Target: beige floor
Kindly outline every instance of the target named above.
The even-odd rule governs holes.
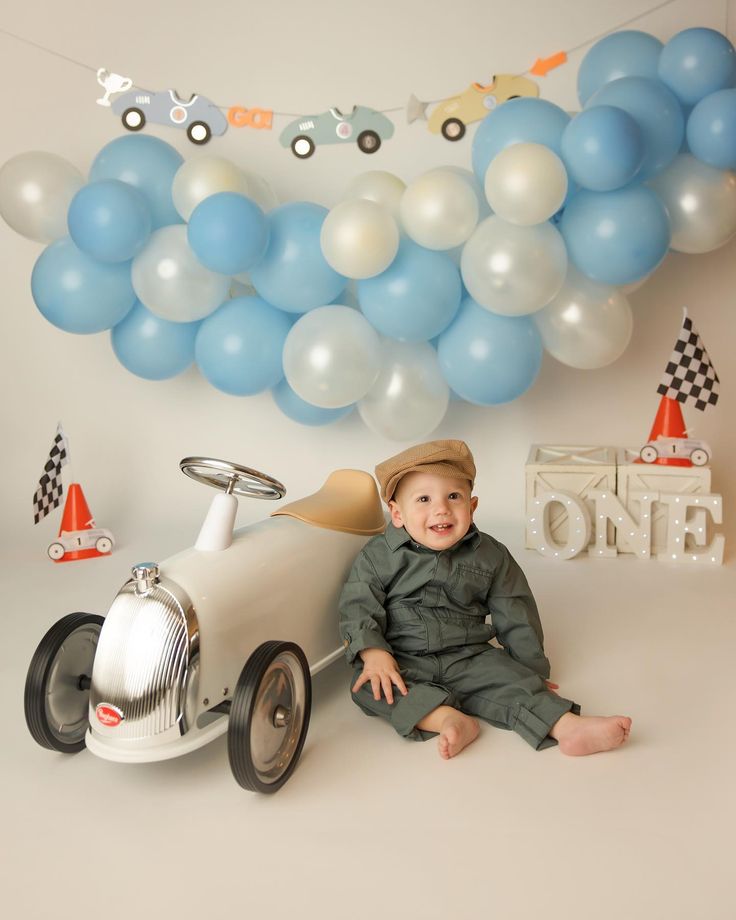
[[[550,562],[513,545],[541,603],[554,679],[590,713],[622,712],[634,718],[634,732],[625,750],[574,760],[553,749],[537,754],[512,734],[485,726],[479,741],[451,763],[438,759],[433,744],[403,742],[383,723],[363,717],[345,693],[349,669],[341,662],[316,677],[312,724],[302,760],[292,780],[275,796],[260,797],[241,791],[230,775],[224,738],[178,761],[129,767],[100,761],[87,752],[67,759],[35,746],[22,721],[22,691],[28,659],[47,625],[70,609],[103,609],[125,571],[123,555],[86,564],[83,598],[78,569],[17,561],[5,581],[6,663],[0,678],[6,707],[2,797],[2,896],[12,918],[140,917],[213,918],[240,917],[409,918],[548,918],[658,920],[731,920],[736,914],[733,875],[736,757],[734,731],[735,563],[707,572],[633,560]]]

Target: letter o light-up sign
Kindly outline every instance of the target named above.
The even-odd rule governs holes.
[[[580,496],[563,490],[540,493],[532,502],[532,510],[527,519],[530,538],[534,548],[542,555],[553,558],[572,558],[584,550],[590,541],[591,533],[591,520],[589,512]],[[560,503],[567,513],[569,523],[567,541],[564,545],[556,542],[551,534],[549,515],[550,504]]]

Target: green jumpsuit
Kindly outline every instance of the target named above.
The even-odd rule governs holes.
[[[363,668],[358,652],[367,648],[384,648],[395,657],[409,694],[394,693],[394,703],[374,699],[370,682],[363,685],[352,698],[365,713],[385,717],[403,737],[424,741],[434,733],[418,730],[415,724],[439,705],[446,704],[500,727],[513,730],[538,750],[556,743],[549,735],[549,730],[566,711],[580,712],[580,706],[549,691],[544,683],[551,670],[543,648],[543,634],[536,604],[523,572],[504,546],[472,525],[465,537],[449,550],[435,551],[414,542],[404,528],[388,525],[386,532],[369,540],[355,561],[340,598],[340,632],[348,660],[356,665],[353,683]],[[489,643],[495,637],[501,648]]]

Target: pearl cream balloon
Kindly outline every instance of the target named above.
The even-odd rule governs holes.
[[[414,241],[428,249],[439,250],[451,249],[464,243],[473,232],[478,221],[479,205],[475,190],[464,176],[453,169],[438,168],[425,173],[408,185],[401,200],[400,213],[404,230]]]
[[[561,235],[549,222],[525,228],[509,223],[495,214],[481,222],[464,247],[461,259],[461,274],[466,288],[476,302],[492,312],[509,316],[517,316],[532,313],[544,307],[559,291],[564,281],[567,269],[567,251]]]
[[[437,352],[429,343],[405,343],[383,338],[381,345],[381,365],[378,378],[366,395],[358,403],[358,411],[365,424],[374,432],[392,440],[415,440],[423,438],[435,429],[443,419],[449,403],[449,388],[441,372]]]
[[[288,333],[283,350],[284,374],[291,388],[305,401],[321,408],[337,408],[349,405],[364,397],[378,377],[381,351],[379,336],[360,312],[343,305],[330,305],[316,308],[300,317]]]
[[[320,243],[324,258],[333,270],[348,278],[363,279],[378,275],[390,265],[397,253],[399,244],[399,231],[395,220],[387,209],[373,201],[362,198],[354,198],[339,203],[329,212],[321,228]]]
[[[203,156],[186,160],[179,168],[174,177],[172,188],[172,196],[175,208],[184,220],[188,221],[196,206],[204,199],[220,192],[233,192],[248,196],[252,195],[248,178],[235,164],[225,158],[214,156]]]
[[[187,227],[183,224],[161,227],[153,233],[144,249],[132,260],[131,277],[134,290],[140,301],[152,312],[164,319],[177,322],[189,322],[199,320],[210,314],[229,297],[230,280],[227,276],[210,271],[199,262],[187,243]]]
[[[548,147],[535,143],[518,143],[505,148],[494,157],[487,169],[484,184],[486,197],[491,208],[498,216],[512,223],[525,226],[537,224],[547,220],[559,210],[566,196],[568,184],[566,169],[559,157]]]
[[[40,242],[48,243],[68,235],[67,214],[71,201],[84,184],[84,179],[79,171],[71,164],[57,155],[41,151],[30,151],[16,155],[0,167],[0,214],[11,228],[25,237]]]
[[[540,332],[545,350],[562,363],[572,367],[589,370],[604,367],[619,358],[629,344],[633,329],[633,316],[628,300],[619,289],[593,281],[580,273],[571,266],[562,289],[546,307],[534,315],[533,319]]]
[[[660,197],[664,203],[670,218],[672,233],[670,247],[674,250],[686,253],[703,253],[720,247],[736,233],[736,171],[718,169],[703,163],[690,154],[679,154],[668,167],[647,183]]]
[[[407,185],[397,176],[387,171],[376,170],[364,172],[355,177],[348,186],[342,199],[361,198],[370,200],[386,208],[397,221],[399,217],[399,211],[401,199]]]

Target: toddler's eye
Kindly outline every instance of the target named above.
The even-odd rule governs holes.
[[[453,493],[450,493],[449,497],[451,500],[455,500],[461,498],[461,493],[455,492],[451,492]]]
[[[421,502],[427,502],[429,501],[429,497],[425,495],[418,497],[418,501]]]

